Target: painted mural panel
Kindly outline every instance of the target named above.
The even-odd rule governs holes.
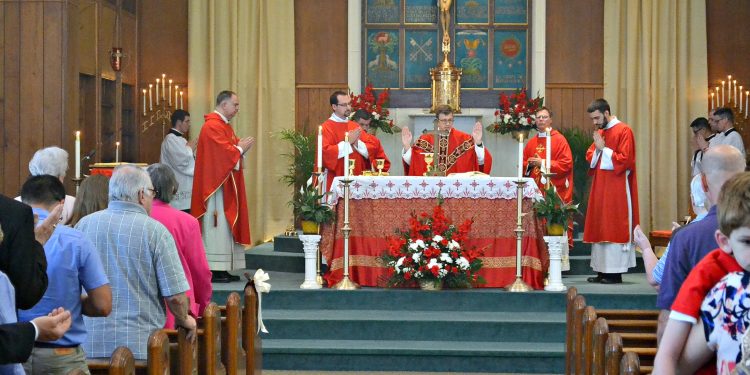
[[[486,30],[462,30],[456,32],[455,41],[455,50],[456,56],[455,61],[455,65],[463,71],[460,85],[464,88],[488,88],[488,34]]]
[[[456,23],[461,24],[488,24],[489,20],[489,7],[488,0],[456,0]]]
[[[399,44],[398,29],[383,30],[371,29],[367,31],[366,76],[366,81],[372,83],[375,88],[395,88],[399,87]]]
[[[526,30],[495,30],[494,37],[494,55],[495,59],[494,64],[494,88],[499,89],[514,89],[523,87],[527,81],[527,74],[528,70],[527,61],[527,34]]]
[[[431,82],[429,73],[429,69],[435,67],[442,56],[439,52],[439,42],[437,30],[407,30],[405,33],[405,88],[430,88]]]
[[[528,4],[527,0],[495,0],[494,21],[497,24],[528,24]]]
[[[405,23],[420,24],[436,24],[437,20],[437,6],[435,0],[405,0]]]
[[[401,0],[367,0],[366,5],[366,23],[389,24],[396,24],[400,22]]]

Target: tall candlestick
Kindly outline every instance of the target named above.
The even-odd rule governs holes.
[[[720,102],[720,92],[718,86],[715,87],[716,95],[716,105],[711,109],[714,109],[718,107]]]
[[[180,91],[180,109],[184,109],[183,96],[183,91]]]
[[[77,179],[81,177],[81,166],[80,135],[80,131],[76,131],[75,146],[75,178]]]
[[[175,95],[174,102],[175,108],[178,108],[178,101],[179,89],[179,85],[175,85]]]
[[[522,175],[523,163],[523,138],[524,138],[523,134],[519,134],[518,151],[518,179],[522,178],[523,174]]]
[[[722,81],[722,96],[721,105],[723,106],[725,103],[727,99],[726,96],[726,92],[725,81]]]
[[[171,100],[172,88],[172,84],[173,80],[171,78],[169,81],[169,89],[167,97],[168,97],[168,105],[171,106],[172,104]]]
[[[748,103],[748,98],[750,98],[750,91],[745,91],[745,118],[747,118],[750,107],[748,107],[749,101]]]
[[[323,142],[322,133],[322,126],[319,126],[319,130],[317,138],[317,164],[318,172],[322,174],[322,146]]]
[[[163,72],[162,77],[162,99],[166,99],[163,97],[166,96],[166,92],[165,88],[166,82],[165,74]]]
[[[739,105],[739,109],[741,113],[743,109],[743,85],[739,86],[739,99],[738,101]]]
[[[116,142],[116,157],[115,162],[118,163],[119,163],[120,157],[120,141]]]
[[[154,84],[149,84],[148,94],[149,96],[149,110],[153,110],[152,90],[153,85]]]
[[[348,177],[349,175],[349,155],[347,152],[344,157],[344,177]],[[349,144],[349,139],[348,132],[345,132],[345,137],[344,141],[348,144]]]
[[[737,95],[737,84],[736,80],[733,80],[733,102],[737,105],[738,96]]]
[[[160,97],[159,93],[160,79],[157,78],[156,81],[156,96],[155,94],[156,99],[157,107],[161,97]]]
[[[728,97],[727,102],[730,102],[732,97],[732,76],[730,75],[728,75],[727,89],[728,93]]]
[[[710,100],[709,105],[710,103],[710,109],[715,108],[714,95],[714,94],[712,91],[710,94]]]
[[[143,114],[145,117],[147,109],[146,104],[146,89],[144,89],[142,90],[143,94]]]
[[[551,132],[552,130],[549,126],[546,130],[546,147],[545,145],[546,156],[545,161],[546,159],[546,168],[548,169],[543,170],[548,174],[550,173],[551,163]]]

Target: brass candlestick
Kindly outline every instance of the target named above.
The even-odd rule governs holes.
[[[517,185],[517,222],[516,229],[514,230],[516,237],[516,276],[515,281],[504,288],[511,292],[527,292],[533,289],[523,281],[522,276],[522,236],[524,232],[522,225],[522,217],[523,219],[522,207],[523,191],[526,181],[520,178],[515,182]]]
[[[343,290],[355,290],[360,288],[360,286],[349,278],[349,239],[351,228],[349,225],[349,202],[350,196],[349,185],[353,180],[348,177],[340,180],[344,185],[344,225],[342,228],[344,239],[344,257],[343,276],[342,280],[333,286],[334,289]],[[353,165],[353,160],[351,160],[349,165]]]
[[[324,279],[321,270],[322,256],[320,246],[318,246],[316,257],[316,283],[321,286],[324,285]],[[318,194],[323,195],[323,185],[320,180],[320,177],[322,173],[321,171],[313,172],[314,180],[316,183],[316,190]],[[325,204],[325,196],[320,200],[322,200],[321,204]],[[320,234],[320,224],[318,227],[318,234]]]

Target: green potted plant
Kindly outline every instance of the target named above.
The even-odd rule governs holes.
[[[286,129],[279,133],[281,140],[289,142],[293,148],[293,152],[285,153],[281,155],[289,161],[286,173],[280,179],[281,181],[292,187],[292,196],[288,203],[293,209],[293,215],[296,219],[301,217],[298,207],[302,206],[301,202],[304,191],[303,187],[305,186],[313,171],[315,156],[314,142],[313,137],[305,135],[293,129]]]
[[[295,212],[298,212],[298,216],[301,221],[302,230],[304,234],[318,234],[320,224],[327,223],[333,219],[333,212],[328,205],[321,203],[326,194],[319,194],[313,186],[307,186],[300,191],[299,198],[292,202]]]
[[[534,207],[537,217],[545,219],[547,228],[547,234],[551,236],[560,236],[564,234],[571,215],[578,213],[578,204],[568,203],[564,203],[552,184],[546,191],[544,198],[534,203]]]
[[[593,142],[592,133],[575,128],[570,128],[560,131],[569,143],[573,159],[573,175],[574,185],[573,200],[579,203],[579,211],[585,213],[587,208],[588,199],[591,179],[588,173],[590,168],[589,163],[586,159],[586,152]],[[579,226],[583,228],[585,217],[581,214],[577,214],[574,218]]]

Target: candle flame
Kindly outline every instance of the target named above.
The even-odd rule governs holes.
[[[116,146],[119,146],[120,144],[119,140],[117,143],[116,141]]]

